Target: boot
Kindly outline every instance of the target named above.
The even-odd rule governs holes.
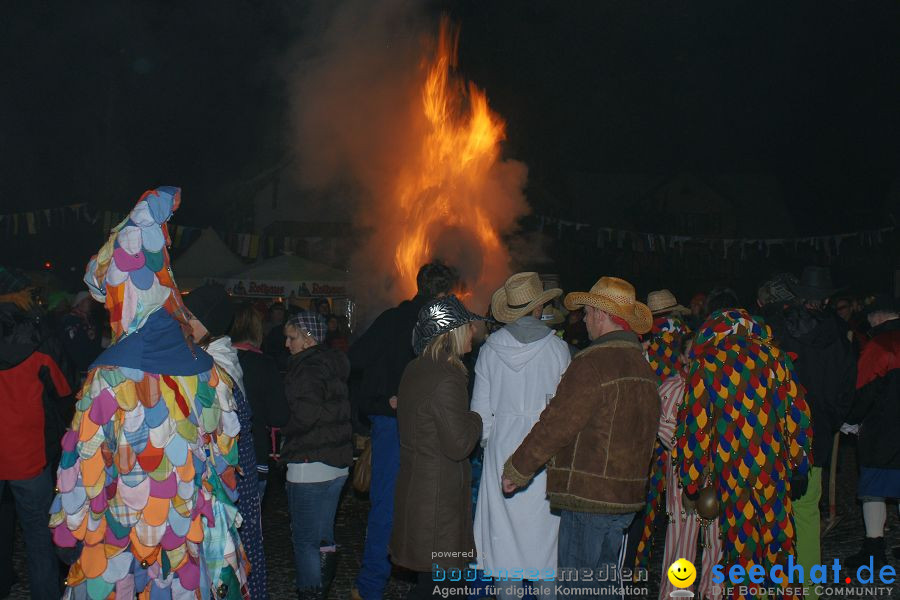
[[[298,590],[297,595],[297,600],[323,600],[322,587],[311,587]]]
[[[322,590],[322,599],[327,600],[329,591],[336,574],[337,562],[337,546],[330,546],[320,549],[320,562]]]
[[[864,565],[868,566],[871,556],[875,572],[887,564],[885,549],[885,541],[883,537],[871,538],[868,537],[864,539],[861,550],[857,553],[848,557],[843,564],[843,568],[848,572],[855,572],[860,567]]]

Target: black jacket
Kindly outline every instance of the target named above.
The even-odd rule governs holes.
[[[859,362],[856,394],[853,408],[846,421],[851,424],[860,424],[858,449],[860,465],[864,467],[900,469],[900,318],[884,323],[871,331],[872,337],[863,350]]]
[[[353,399],[355,408],[361,416],[378,415],[396,417],[396,413],[388,403],[391,396],[397,395],[401,378],[406,367],[415,357],[412,346],[412,333],[417,321],[419,311],[429,300],[423,296],[417,296],[381,314],[358,340],[350,347],[349,356],[354,374]]]
[[[253,417],[252,432],[257,463],[266,464],[267,458],[271,451],[271,439],[266,427],[281,427],[287,424],[290,416],[290,409],[285,398],[283,381],[274,358],[261,353],[248,350],[239,350],[238,355],[243,374],[243,378],[247,399],[250,405]]]
[[[796,355],[794,362],[796,379],[806,390],[806,399],[811,411],[813,428],[813,464],[819,468],[830,464],[833,436],[839,429],[852,405],[856,378],[856,358],[845,326],[836,316],[829,312],[809,310],[799,306],[784,307],[768,307],[764,312],[766,323],[770,325],[781,349]]]
[[[352,432],[348,389],[349,361],[343,352],[316,345],[290,357],[285,382],[285,393],[291,412],[288,424],[281,429],[285,439],[281,452],[282,462],[322,462],[334,467],[348,467],[352,461]]]

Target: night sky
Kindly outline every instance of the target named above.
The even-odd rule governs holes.
[[[683,171],[698,173],[769,173],[779,177],[798,233],[825,233],[881,223],[885,201],[900,176],[899,109],[900,105],[900,4],[894,1],[759,3],[472,0],[457,2],[410,3],[436,23],[442,10],[462,24],[460,70],[487,91],[491,104],[509,123],[505,155],[526,162],[530,172],[528,197],[538,211],[553,197],[576,212],[578,202],[565,187],[569,172],[640,173],[659,179]],[[287,154],[285,59],[302,35],[307,4],[260,0],[227,2],[6,2],[0,5],[2,72],[0,99],[0,206],[4,213],[87,201],[123,211],[146,188],[160,184],[181,184],[190,200],[178,217],[185,223],[222,225],[222,205],[246,193],[246,181]]]

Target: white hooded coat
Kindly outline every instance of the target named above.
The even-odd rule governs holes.
[[[571,359],[568,345],[530,315],[491,335],[480,351],[475,369],[475,381],[471,409],[483,417],[482,443],[485,451],[474,525],[478,569],[490,569],[492,573],[505,569],[513,576],[513,570],[522,569],[523,578],[535,579],[556,568],[559,518],[551,513],[546,494],[546,474],[542,469],[528,487],[507,498],[501,488],[502,468],[507,458],[512,455],[537,421],[556,389],[560,379]]]

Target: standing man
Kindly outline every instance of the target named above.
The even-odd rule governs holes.
[[[62,336],[63,345],[70,361],[77,374],[77,381],[82,381],[85,374],[94,360],[101,352],[101,340],[91,313],[93,301],[87,291],[81,291],[75,295],[70,313],[62,319]]]
[[[407,364],[415,358],[412,346],[412,332],[416,324],[419,310],[432,299],[448,294],[457,285],[458,277],[456,271],[438,261],[422,266],[417,275],[417,295],[380,315],[350,349],[351,370],[358,374],[359,381],[350,395],[360,417],[368,416],[371,426],[372,461],[370,491],[371,508],[369,513],[362,564],[351,592],[351,600],[380,600],[392,572],[388,552],[393,517],[394,491],[399,465],[399,439],[396,414],[396,397],[403,372]]]
[[[481,349],[475,368],[475,381],[471,407],[482,419],[482,444],[486,450],[475,515],[474,532],[479,569],[494,573],[524,569],[526,573],[545,575],[557,568],[557,541],[560,518],[550,512],[550,505],[546,498],[546,474],[542,471],[525,491],[508,498],[503,497],[500,482],[504,461],[519,445],[540,417],[570,361],[569,346],[540,320],[544,305],[563,293],[560,289],[544,290],[537,272],[514,274],[494,293],[491,304],[492,316],[507,325],[491,335]],[[497,585],[497,600],[522,597],[514,588],[516,582],[499,581]]]
[[[767,574],[774,565],[786,565],[789,555],[795,555],[793,504],[809,473],[812,434],[809,411],[802,388],[794,379],[794,367],[789,355],[775,345],[770,328],[743,309],[720,307],[738,302],[731,291],[722,289],[711,292],[706,306],[716,309],[695,333],[691,350],[685,400],[679,411],[675,431],[675,465],[683,491],[682,503],[690,509],[693,504],[712,521],[706,527],[716,527],[722,540],[722,557],[718,560],[727,573],[735,564],[748,571],[752,565],[761,565]],[[779,597],[798,598],[797,589],[782,578]],[[758,598],[751,592],[734,598]]]
[[[833,436],[837,433],[851,405],[856,377],[856,362],[851,343],[846,334],[846,327],[833,312],[826,310],[825,301],[833,291],[827,269],[819,267],[808,267],[801,282],[789,274],[776,275],[758,289],[757,299],[761,314],[770,326],[781,349],[796,356],[794,362],[796,379],[805,389],[813,426],[813,463],[806,484],[800,479],[795,480],[797,498],[793,503],[797,561],[808,573],[812,566],[821,563],[819,502],[821,498],[823,469],[830,465]],[[815,600],[819,597],[811,584],[803,597]],[[817,272],[825,272],[817,277],[810,275]]]
[[[867,317],[871,328],[871,336],[859,359],[854,405],[846,421],[851,425],[858,425],[858,454],[860,469],[857,494],[862,504],[866,535],[860,552],[847,558],[845,568],[855,568],[863,564],[868,564],[872,556],[876,570],[886,564],[884,529],[886,518],[886,498],[900,498],[900,312],[894,299],[888,296],[877,296],[869,306]]]
[[[32,309],[30,291],[4,277],[3,286],[12,284],[15,289],[3,289],[10,294],[0,295],[0,434],[0,497],[8,485],[11,490],[25,543],[31,598],[43,600],[57,600],[61,594],[58,560],[47,524],[54,492],[54,468],[60,452],[60,438],[66,429],[62,421],[62,400],[72,394],[71,389],[41,330],[39,321]]]
[[[575,357],[562,378],[554,398],[520,446],[504,465],[502,487],[509,494],[526,485],[547,462],[547,490],[551,506],[560,511],[558,563],[561,574],[584,568],[595,569],[615,575],[608,581],[569,581],[572,586],[592,589],[594,597],[615,598],[615,594],[596,595],[597,590],[621,584],[616,567],[623,539],[623,532],[644,504],[649,464],[652,456],[660,411],[656,376],[645,359],[637,334],[647,333],[653,319],[647,306],[635,300],[635,289],[630,283],[615,277],[602,277],[589,292],[569,293],[565,299],[566,308],[572,311],[584,306],[586,327],[592,344]]]

